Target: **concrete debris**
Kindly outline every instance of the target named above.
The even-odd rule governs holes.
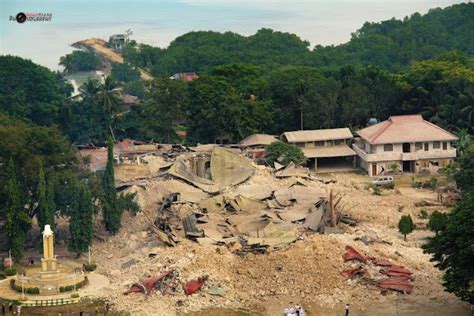
[[[225,292],[222,288],[218,287],[212,287],[206,292],[211,295],[223,297],[225,296]]]
[[[298,167],[292,162],[291,162],[283,169],[281,169],[275,173],[276,177],[281,178],[294,177],[311,178],[311,176],[308,168],[302,167]]]
[[[427,300],[451,307],[461,304],[452,294],[445,292],[440,282],[442,272],[437,270],[418,246],[432,233],[426,230],[415,230],[407,242],[403,241],[396,226],[401,214],[416,213],[415,202],[436,200],[436,192],[399,185],[401,195],[389,192],[382,197],[373,195],[366,188],[367,176],[351,173],[320,175],[317,180],[300,177],[276,177],[273,167],[256,168],[255,173],[243,183],[227,187],[215,193],[209,193],[182,179],[159,172],[159,176],[143,179],[147,185],[127,187],[124,192],[137,192],[136,200],[143,210],[135,216],[124,212],[123,227],[117,235],[104,237],[104,241],[94,240],[91,253],[98,264],[97,272],[106,275],[111,280],[107,290],[95,294],[109,302],[113,311],[127,311],[134,315],[163,315],[173,315],[211,308],[227,308],[234,309],[257,306],[269,307],[265,314],[274,315],[295,299],[315,303],[315,309],[327,311],[340,308],[341,302],[355,302],[365,308],[377,302],[381,305],[394,306],[399,297],[396,292],[410,292],[410,286],[416,285],[416,291],[411,291],[410,301],[424,307]],[[169,290],[166,296],[157,291],[148,297],[144,295],[121,295],[130,285],[170,270],[176,271],[176,292]],[[181,158],[188,160],[191,171],[201,168],[203,178],[210,180],[210,152],[185,151],[168,160],[172,163]],[[213,212],[200,208],[200,202],[221,195],[226,195],[228,200],[219,211]],[[186,296],[182,284],[209,274],[209,278],[197,294]],[[356,246],[357,251],[368,261],[353,260],[341,263],[345,245]],[[237,210],[232,206],[237,196],[259,202],[258,209]],[[166,204],[163,231],[155,223],[162,204],[171,193],[179,193],[179,197]],[[296,193],[306,190],[311,199],[306,205],[305,197],[299,199],[276,194],[280,190]],[[393,265],[404,266],[415,280],[394,275]],[[334,192],[333,209],[336,213],[336,227],[332,227],[329,200],[331,188]],[[361,269],[350,280],[340,275],[343,270]],[[171,146],[162,146],[158,155],[166,164],[168,158],[160,153],[171,150]],[[200,238],[185,233],[194,230],[194,226],[205,234]],[[324,226],[324,234],[316,233],[324,220],[320,210],[328,220]],[[225,296],[209,294],[213,288],[223,289]],[[140,261],[127,268],[120,267],[133,258]],[[185,221],[192,213],[195,218],[188,229]],[[312,193],[320,190],[322,196],[313,199]],[[344,234],[332,234],[340,229],[344,230]],[[440,205],[440,211],[449,211]],[[339,195],[344,198],[337,204]],[[275,193],[284,205],[277,201]],[[142,231],[149,231],[145,237]],[[297,213],[292,219],[291,212]],[[380,290],[387,294],[379,295]],[[165,233],[168,226],[171,231]]]

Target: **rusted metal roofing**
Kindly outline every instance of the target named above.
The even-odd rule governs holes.
[[[308,158],[314,158],[335,157],[352,156],[356,155],[356,152],[352,150],[349,146],[345,145],[339,145],[335,146],[318,147],[312,148],[301,148],[304,154]]]
[[[240,141],[240,145],[244,147],[254,146],[265,145],[269,145],[274,142],[278,140],[275,136],[267,134],[252,134]]]
[[[90,164],[87,166],[91,169],[90,170],[94,172],[100,170],[104,170],[106,166],[107,162],[107,149],[106,147],[103,147],[99,148],[90,148],[78,150],[81,157],[89,157],[90,159]]]
[[[423,119],[422,115],[402,115],[398,116],[392,116],[387,120],[360,130],[356,133],[370,144],[404,143],[409,142],[445,141],[452,141],[457,140],[456,136],[436,125]]]
[[[308,130],[296,131],[286,132],[281,135],[283,139],[290,143],[303,142],[319,141],[332,140],[347,139],[351,139],[353,136],[349,128],[337,128],[335,129],[330,129]]]

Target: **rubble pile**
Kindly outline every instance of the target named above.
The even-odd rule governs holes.
[[[153,158],[141,157],[140,163],[154,163],[154,173],[140,179],[141,183],[132,183],[132,179],[123,187],[126,191],[137,192],[136,198],[142,210],[135,216],[124,214],[122,231],[105,242],[95,242],[92,251],[98,262],[98,272],[107,275],[111,282],[109,287],[97,295],[109,301],[117,311],[130,311],[134,314],[151,315],[159,308],[161,314],[166,315],[217,307],[246,308],[268,302],[310,301],[326,307],[348,302],[373,302],[386,303],[397,298],[391,291],[382,296],[379,290],[400,285],[380,281],[401,276],[407,279],[416,278],[416,288],[409,297],[413,300],[430,298],[448,301],[451,294],[444,293],[439,281],[440,275],[419,247],[429,232],[417,230],[411,234],[409,242],[404,242],[397,232],[396,223],[402,214],[412,214],[420,200],[432,200],[435,193],[423,189],[403,188],[385,192],[383,196],[373,195],[366,187],[366,177],[355,175],[333,175],[316,178],[301,168],[293,167],[276,169],[257,165],[231,150],[210,146],[197,149],[180,147],[175,154],[171,145],[166,152],[154,153]],[[359,248],[361,252],[373,254],[373,259],[361,255],[366,262],[357,261],[345,263],[341,257],[346,245]],[[187,283],[200,288],[191,295],[186,295]],[[148,296],[146,284],[157,279]],[[381,266],[386,262],[379,258],[398,263],[390,266]],[[341,266],[352,269],[341,276]],[[139,293],[122,294],[134,287]],[[397,265],[404,265],[412,274],[400,269]],[[220,156],[213,160],[212,156],[216,151]],[[171,271],[168,278],[159,278]]]

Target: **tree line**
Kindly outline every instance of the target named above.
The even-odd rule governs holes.
[[[338,45],[325,46],[317,45],[311,49],[309,42],[300,39],[297,35],[268,29],[261,29],[253,35],[247,37],[231,32],[220,33],[209,31],[190,32],[178,37],[166,48],[153,47],[149,45],[138,45],[134,42],[123,50],[125,59],[133,65],[149,69],[155,76],[192,71],[207,72],[217,65],[236,63],[246,63],[261,66],[268,70],[285,65],[314,67],[331,69],[349,65],[356,66],[374,65],[390,71],[407,70],[412,62],[430,59],[447,52],[456,50],[470,56],[474,54],[472,39],[474,35],[474,3],[463,3],[444,8],[431,9],[426,15],[415,13],[401,20],[393,19],[377,23],[366,22],[361,28],[353,33],[349,42]]]

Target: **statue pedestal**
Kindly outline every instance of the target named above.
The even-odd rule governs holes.
[[[57,263],[56,259],[48,259],[42,258],[41,260],[42,268],[40,272],[39,271],[40,276],[42,279],[55,278],[59,275],[59,271],[57,268]]]

